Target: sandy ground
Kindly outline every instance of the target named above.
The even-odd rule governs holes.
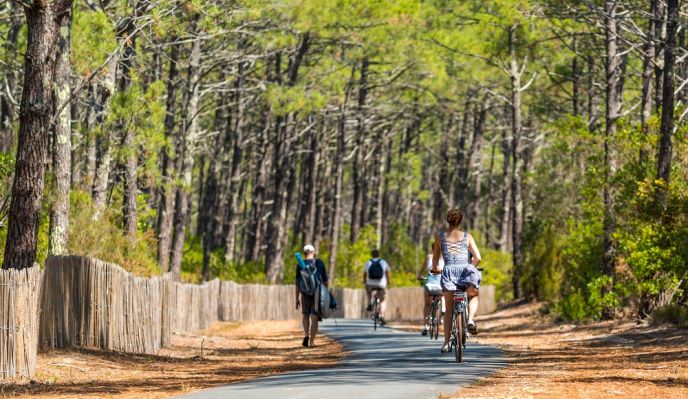
[[[588,399],[607,398],[625,398],[633,397],[671,399],[688,398],[688,330],[669,327],[652,327],[630,321],[614,321],[585,324],[562,324],[549,321],[539,315],[537,303],[508,308],[477,319],[481,334],[471,339],[478,342],[495,345],[505,350],[511,362],[508,367],[470,387],[465,388],[446,398],[476,399],[481,398],[517,398],[521,399],[538,398],[584,398]],[[420,331],[419,326],[414,326],[415,331]],[[407,323],[402,328],[411,328]]]
[[[250,379],[262,376],[289,371],[334,366],[343,355],[341,346],[326,338],[321,338],[314,349],[301,347],[302,332],[299,323],[294,321],[274,322],[253,322],[248,324],[218,323],[208,330],[194,335],[174,336],[172,348],[162,350],[157,356],[115,354],[96,351],[58,351],[39,355],[38,371],[33,382],[22,382],[0,385],[0,397],[29,398],[161,398],[196,390]]]

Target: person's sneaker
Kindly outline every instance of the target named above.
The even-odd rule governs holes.
[[[302,342],[302,346],[304,347],[308,347],[309,345],[309,337],[308,336],[304,337],[304,338]]]
[[[373,308],[372,304],[370,304],[366,307],[366,311],[370,312],[374,309]]]
[[[387,323],[382,317],[381,319],[380,317],[379,322],[381,326],[386,326],[387,324]]]
[[[449,344],[444,344],[441,349],[441,353],[447,353],[451,352],[451,348],[450,348]]]
[[[473,335],[477,335],[478,333],[477,326],[474,320],[469,320],[467,324],[467,328],[469,333]]]
[[[424,327],[421,334],[423,336],[427,336],[429,334],[429,330],[428,326],[424,326]]]

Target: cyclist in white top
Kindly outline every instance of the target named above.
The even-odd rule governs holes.
[[[372,292],[377,290],[377,295],[380,300],[380,307],[379,312],[380,322],[381,326],[386,324],[384,317],[386,306],[385,299],[386,293],[386,289],[390,282],[390,268],[388,264],[384,259],[380,258],[380,253],[377,249],[372,251],[372,259],[366,262],[363,277],[364,283],[366,288],[367,300],[368,305],[366,309],[368,311],[372,311]]]
[[[424,303],[423,313],[424,327],[422,331],[422,335],[425,336],[429,333],[429,322],[432,299],[434,295],[438,295],[442,297],[442,304],[441,313],[444,314],[445,308],[444,298],[442,294],[442,288],[440,284],[440,274],[431,274],[430,272],[432,268],[432,259],[433,255],[432,250],[434,245],[434,241],[430,246],[431,252],[426,257],[420,267],[416,275],[417,279],[421,281],[427,279],[425,284],[423,293]],[[440,272],[444,266],[444,262],[441,257],[438,264],[438,268]]]

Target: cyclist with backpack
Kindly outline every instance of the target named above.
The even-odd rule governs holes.
[[[385,299],[386,289],[390,282],[390,268],[388,264],[384,259],[380,258],[380,251],[376,249],[372,251],[372,259],[366,262],[364,270],[363,278],[366,289],[368,307],[365,309],[370,312],[373,308],[372,301],[372,295],[373,291],[377,291],[377,295],[380,301],[380,308],[379,313],[381,326],[386,324],[384,319],[385,309],[386,308]]]
[[[323,261],[315,257],[315,248],[309,244],[304,246],[303,250],[304,254],[303,264],[299,261],[296,268],[296,309],[301,309],[302,315],[302,323],[305,335],[302,342],[303,347],[314,347],[320,319],[315,301],[315,294],[321,284],[328,286],[328,277],[325,265]]]

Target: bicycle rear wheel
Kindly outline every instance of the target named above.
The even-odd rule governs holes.
[[[431,311],[431,319],[432,321],[430,334],[430,338],[433,339],[437,340],[438,339],[439,331],[439,312],[438,305],[437,301],[433,301]]]
[[[378,308],[379,304],[376,298],[375,302],[373,311],[374,311],[373,315],[374,323],[374,329],[376,332],[378,324],[379,320],[379,312]]]
[[[455,351],[456,363],[462,363],[462,357],[464,345],[464,340],[463,331],[464,327],[463,322],[463,311],[456,316],[459,316],[455,318],[455,338],[456,346]]]

